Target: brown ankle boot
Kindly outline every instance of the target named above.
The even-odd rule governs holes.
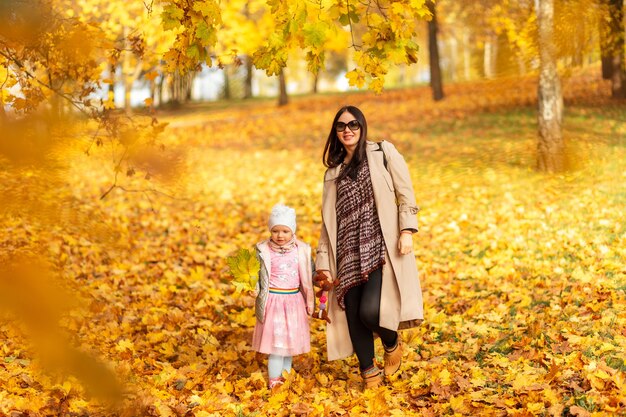
[[[376,388],[383,382],[384,374],[383,370],[379,369],[375,364],[373,367],[361,373],[363,379],[364,385],[363,389]]]
[[[384,358],[384,373],[386,376],[390,376],[396,372],[399,368],[401,364],[402,360],[402,343],[399,332],[397,338],[396,346],[388,350],[385,346],[383,360]]]

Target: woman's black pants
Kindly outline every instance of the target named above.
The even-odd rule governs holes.
[[[374,347],[374,333],[378,334],[385,346],[392,347],[397,341],[397,332],[392,330],[380,327],[379,323],[382,282],[382,267],[369,274],[368,282],[352,288],[345,294],[345,309],[350,337],[362,371],[372,366],[375,354]]]

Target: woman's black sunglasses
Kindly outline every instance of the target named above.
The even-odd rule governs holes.
[[[360,129],[360,124],[356,119],[347,123],[341,122],[337,122],[335,127],[337,132],[342,132],[345,130],[346,126],[353,132]]]

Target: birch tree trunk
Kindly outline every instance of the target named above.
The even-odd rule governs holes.
[[[497,49],[497,39],[495,35],[490,35],[488,40],[485,41],[484,50],[483,62],[484,76],[489,79],[494,78],[496,74]]]
[[[561,172],[564,168],[564,145],[561,128],[562,119],[563,103],[560,81],[557,71],[554,38],[554,0],[539,0],[537,4],[540,58],[540,72],[538,90],[538,124],[539,130],[537,164],[538,170],[546,172]]]

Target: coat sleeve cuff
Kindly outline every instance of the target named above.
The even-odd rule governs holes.
[[[316,252],[315,265],[315,270],[330,270],[329,249],[329,239],[324,225],[322,225],[318,247]]]
[[[401,230],[410,229],[408,230],[418,231],[418,221],[416,215],[420,209],[416,206],[401,204],[399,208],[399,229]]]
[[[315,268],[317,270],[330,270],[330,267],[327,248],[320,246],[318,249],[316,253]]]

